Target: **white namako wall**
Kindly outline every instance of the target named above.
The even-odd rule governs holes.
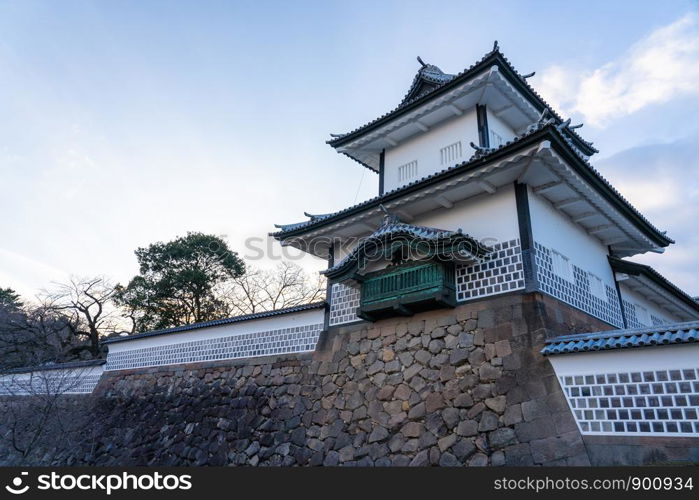
[[[400,143],[395,147],[386,149],[384,161],[384,191],[389,191],[466,160],[472,156],[474,150],[468,145],[471,141],[478,144],[478,129],[476,112],[475,107],[460,116],[454,118],[426,132],[417,135]],[[460,143],[455,149],[458,154],[447,155],[443,160],[440,150],[456,143]],[[416,168],[408,168],[407,176],[400,176],[399,171],[400,167],[415,161],[417,162]]]
[[[677,345],[618,349],[606,351],[556,355],[549,358],[582,434],[682,436],[699,436],[699,344],[682,344]]]
[[[491,148],[496,148],[513,139],[516,135],[513,129],[505,122],[493,114],[490,108],[486,108],[489,133],[489,144]]]
[[[626,287],[622,280],[620,283],[620,289],[624,305],[625,314],[629,328],[639,328],[645,326],[651,326],[682,321],[682,319],[672,314],[655,304],[649,301],[644,297]]]
[[[562,253],[570,259],[572,263],[588,272],[594,273],[610,286],[614,286],[614,277],[607,258],[608,250],[598,239],[590,235],[583,229],[557,210],[549,202],[534,194],[530,188],[528,194],[532,226],[532,231],[534,240],[547,247]]]
[[[300,312],[195,329],[182,332],[150,336],[110,343],[106,367],[106,371],[177,364],[295,353],[313,351],[324,325],[324,308],[318,308]]]
[[[614,326],[623,327],[623,321],[613,273],[608,260],[608,249],[596,238],[589,234],[558,211],[548,202],[534,194],[530,188],[528,194],[533,237],[535,244],[535,259],[539,289]]]
[[[456,292],[458,301],[466,301],[482,297],[523,289],[524,283],[519,236],[519,228],[514,190],[512,185],[491,194],[484,194],[458,203],[449,209],[442,209],[417,216],[410,224],[449,230],[461,230],[494,250],[487,261],[470,265],[461,265],[456,267]],[[333,284],[331,293],[330,326],[357,321],[356,310],[359,305],[360,294],[358,289],[339,284]],[[344,255],[337,257],[340,252],[336,251],[336,261]]]
[[[98,382],[104,370],[104,364],[99,365],[73,368],[61,368],[36,370],[28,372],[7,374],[0,375],[0,395],[21,396],[48,394],[54,395],[67,394],[84,394],[91,393]]]

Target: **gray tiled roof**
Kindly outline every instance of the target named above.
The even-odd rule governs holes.
[[[269,311],[209,321],[180,326],[166,329],[157,330],[131,335],[109,338],[103,341],[104,345],[105,344],[138,339],[148,337],[181,332],[223,325],[265,318],[282,315],[296,313],[309,310],[322,308],[326,307],[326,301],[312,303]]]
[[[654,282],[679,299],[684,303],[699,313],[699,304],[696,299],[692,297],[675,285],[653,268],[647,265],[642,264],[626,260],[611,256],[608,259],[613,270],[617,272],[628,274],[634,276],[642,275]]]
[[[358,260],[362,251],[370,245],[375,244],[379,245],[384,242],[394,238],[405,237],[427,241],[437,242],[449,240],[458,241],[468,244],[470,256],[483,257],[491,250],[460,230],[452,231],[430,227],[413,225],[402,222],[393,216],[387,215],[379,228],[368,237],[362,240],[353,250],[334,266],[322,272],[326,275],[332,276],[349,267]]]
[[[561,336],[548,340],[541,352],[545,356],[571,353],[650,346],[669,345],[675,344],[699,342],[699,321],[687,322],[634,329],[616,330]]]
[[[647,226],[657,239],[665,242],[664,246],[675,242],[649,221],[604,178],[576,148],[572,147],[560,128],[549,120],[545,120],[533,125],[523,134],[518,136],[496,148],[478,151],[468,160],[431,174],[378,196],[331,214],[326,214],[321,218],[312,219],[293,224],[277,225],[281,230],[269,234],[275,238],[282,239],[288,234],[298,230],[309,230],[325,223],[341,219],[351,213],[355,213],[367,208],[376,206],[391,199],[399,197],[418,188],[422,184],[432,181],[437,182],[440,177],[447,177],[458,171],[465,170],[481,165],[502,152],[514,148],[528,139],[538,134],[549,134],[563,142],[568,152],[583,164],[583,170],[592,175],[592,179],[602,188],[597,191],[609,190],[612,199],[610,201],[619,207],[626,210]]]
[[[515,76],[517,83],[535,99],[541,107],[547,109],[558,123],[565,121],[529,84],[526,79],[514,68],[510,62],[501,52],[496,42],[495,47],[478,61],[462,71],[454,75],[443,73],[437,66],[427,65],[421,71],[429,67],[430,69],[426,70],[424,75],[418,72],[409,91],[397,107],[373,120],[349,132],[336,135],[326,143],[336,148],[349,136],[357,134],[371,128],[381,122],[392,118],[393,116],[401,113],[412,104],[429,100],[441,90],[457,80],[466,80],[484,69],[491,63],[500,63]],[[436,86],[431,90],[416,96],[412,94],[421,79],[433,82]],[[566,134],[586,145],[593,152],[597,152],[590,142],[585,140],[576,132],[572,129],[566,129]],[[438,77],[440,72],[444,77]]]
[[[41,365],[24,367],[2,370],[0,374],[7,374],[28,373],[32,372],[65,369],[73,369],[86,368],[94,366],[99,366],[105,364],[106,360],[104,359],[93,359],[89,360],[75,361],[62,363],[60,362]]]
[[[439,67],[429,64],[425,64],[417,73],[408,91],[400,103],[399,107],[403,107],[418,98],[436,89],[436,86],[440,86],[454,79],[456,75],[444,73]],[[423,84],[432,84],[427,87]]]

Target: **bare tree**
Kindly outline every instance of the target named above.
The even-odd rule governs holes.
[[[226,292],[231,314],[250,314],[320,301],[325,298],[325,279],[320,275],[316,278],[312,278],[298,265],[285,262],[278,265],[272,270],[255,269],[248,265],[244,275],[234,279]]]
[[[78,336],[89,340],[92,357],[98,357],[100,353],[99,338],[115,330],[118,322],[118,317],[112,303],[115,292],[114,286],[104,275],[90,278],[71,278],[68,283],[57,283],[51,291],[43,291],[41,296],[44,306],[50,310],[58,312],[70,318],[74,329],[73,333]]]
[[[26,305],[21,308],[9,308],[0,306],[0,369],[9,369],[24,366],[31,366],[40,365],[50,362],[68,361],[79,357],[84,349],[84,343],[75,337],[73,333],[77,327],[71,318],[61,313],[42,306]]]
[[[87,413],[75,408],[81,403],[74,398],[64,397],[80,391],[80,386],[91,371],[87,368],[76,368],[68,370],[43,370],[21,373],[8,373],[0,375],[0,416],[2,423],[0,430],[1,465],[50,465],[57,454],[65,450],[69,442],[88,433],[89,417]]]

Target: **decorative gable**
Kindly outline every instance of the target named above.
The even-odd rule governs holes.
[[[409,90],[401,102],[399,106],[402,106],[431,92],[442,85],[454,79],[456,75],[444,73],[438,66],[424,63],[418,55],[417,59],[421,66],[413,81]]]

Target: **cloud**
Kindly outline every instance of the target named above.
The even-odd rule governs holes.
[[[699,17],[696,12],[692,12],[670,24],[657,29],[631,46],[618,58],[592,70],[583,70],[560,65],[553,65],[542,72],[537,87],[548,100],[565,114],[578,113],[591,125],[604,128],[612,118],[632,114],[650,105],[661,104],[682,96],[699,95]]]
[[[621,152],[599,162],[598,167],[634,206],[638,207],[660,230],[667,230],[669,236],[676,240],[676,244],[669,247],[664,254],[645,254],[633,258],[633,260],[651,265],[690,294],[699,295],[699,277],[697,273],[699,266],[699,255],[696,251],[699,246],[699,234],[697,230],[697,214],[699,210],[699,135],[668,143],[639,146]]]

